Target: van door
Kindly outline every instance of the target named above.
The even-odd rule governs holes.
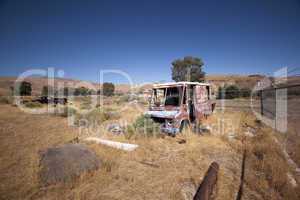
[[[193,97],[194,102],[195,114],[197,120],[201,119],[202,117],[210,115],[212,112],[212,106],[210,100],[210,95],[209,86],[196,85],[194,88],[194,99]]]

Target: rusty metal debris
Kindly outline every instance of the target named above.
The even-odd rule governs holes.
[[[215,162],[213,162],[210,166],[207,172],[195,195],[193,199],[196,200],[209,200],[211,199],[214,188],[215,184],[216,185],[219,168],[219,164]]]

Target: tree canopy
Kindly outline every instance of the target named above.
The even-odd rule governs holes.
[[[234,85],[230,85],[228,86],[226,85],[223,87],[220,86],[218,90],[218,98],[221,99],[232,99],[237,98],[241,96],[241,92],[238,86]]]
[[[79,88],[75,88],[74,95],[77,96],[87,96],[89,93],[89,89],[84,87],[77,87]]]
[[[20,96],[30,96],[32,91],[31,83],[29,82],[23,81],[19,83],[18,82],[17,91],[18,91]]]
[[[108,96],[112,96],[114,93],[115,87],[113,83],[109,83],[105,82],[104,84],[103,82],[103,95]]]
[[[57,95],[57,91],[51,86],[46,85],[44,86],[43,86],[41,95],[44,96],[56,96]]]
[[[204,64],[202,60],[201,59],[196,57],[187,56],[182,59],[177,59],[172,62],[172,79],[177,82],[180,81],[202,82],[204,81],[205,74],[206,73],[202,71],[202,68]]]

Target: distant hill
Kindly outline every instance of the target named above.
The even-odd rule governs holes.
[[[206,75],[206,81],[212,84],[215,91],[217,90],[219,86],[228,85],[234,84],[241,88],[253,88],[256,83],[265,77],[261,75]],[[97,89],[97,90],[101,88],[100,84],[71,79],[55,78],[55,84],[63,85],[71,88],[78,87],[82,86],[90,88],[88,85],[89,84],[93,85],[91,86]],[[32,95],[40,95],[43,87],[48,84],[47,78],[43,77],[31,77],[26,79],[26,81],[31,82],[32,86]],[[0,77],[0,95],[8,95],[10,92],[10,87],[13,86],[16,79],[15,77]],[[125,93],[130,92],[130,86],[127,84],[116,84],[116,92]],[[136,91],[141,90],[152,89],[152,84],[145,84],[147,85],[134,86]]]
[[[258,81],[259,81],[266,77],[265,76],[259,75],[210,75],[206,76],[206,81],[212,84],[215,91],[217,91],[217,90],[219,86],[230,85],[236,85],[240,88],[253,88]]]
[[[101,85],[97,83],[87,82],[89,81],[83,81],[72,79],[55,78],[55,85],[63,85],[66,87],[74,88],[83,86],[91,89],[93,88],[97,90],[101,88]],[[35,95],[40,95],[42,90],[43,86],[48,85],[48,79],[44,77],[32,77],[24,79],[32,84],[32,94]],[[17,77],[0,77],[0,95],[6,95],[10,94],[11,90],[10,87],[14,85],[16,78]],[[130,88],[129,85],[125,84],[119,84],[117,85],[116,86],[116,92],[128,92]]]

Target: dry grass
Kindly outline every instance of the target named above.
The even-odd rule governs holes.
[[[285,135],[284,139],[285,139],[287,151],[291,157],[298,166],[300,166],[300,134],[299,129],[296,129],[299,125],[298,123],[296,127],[296,125],[292,126],[288,126],[291,127],[295,127],[295,129],[292,129]]]
[[[76,135],[76,129],[67,126],[67,122],[60,117],[44,115],[32,115],[21,112],[18,108],[8,105],[1,105],[0,126],[0,149],[0,178],[1,182],[0,193],[0,199],[22,199],[25,197],[29,197],[37,191],[39,190],[37,173],[39,169],[39,157],[38,152],[45,148],[65,143],[73,139]]]
[[[195,135],[188,130],[184,133],[174,138],[170,137],[134,137],[127,139],[123,136],[110,135],[103,125],[98,130],[106,138],[126,142],[139,144],[139,148],[132,152],[124,152],[96,144],[87,144],[99,157],[102,161],[102,168],[92,173],[83,175],[73,182],[45,187],[41,186],[37,175],[39,170],[39,157],[38,153],[40,150],[69,142],[79,135],[79,129],[68,126],[67,119],[53,115],[32,115],[23,113],[15,107],[8,105],[0,105],[1,112],[0,119],[1,130],[0,151],[0,178],[1,182],[0,199],[114,199],[185,199],[184,191],[194,191],[201,181],[211,162],[216,161],[220,164],[220,168],[216,192],[216,199],[235,199],[240,181],[242,151],[244,147],[242,141],[246,142],[249,153],[246,163],[246,182],[243,199],[274,199],[279,198],[292,199],[296,189],[292,188],[287,184],[286,173],[289,170],[280,150],[272,141],[268,134],[260,134],[252,139],[246,138],[243,134],[245,122],[250,126],[257,127],[254,117],[248,113],[231,111],[217,112],[203,122],[212,126],[212,135],[206,136]],[[127,119],[125,123],[132,123],[145,109],[145,105],[134,105],[126,106],[113,104],[109,108],[115,110],[121,109],[119,119],[107,120],[104,124]],[[235,133],[236,139],[228,140],[227,133]],[[177,142],[183,138],[187,143],[180,144]],[[263,132],[269,133],[270,129],[264,129]],[[260,153],[264,158],[260,159]]]
[[[212,161],[217,160],[221,166],[217,192],[218,199],[232,199],[237,189],[235,183],[237,177],[235,175],[238,171],[239,156],[232,152],[228,146],[222,140],[211,137],[203,137],[195,136],[187,140],[187,144],[178,144],[177,139],[168,137],[164,139],[159,139],[155,138],[146,140],[141,140],[135,141],[141,146],[134,152],[130,153],[126,153],[103,146],[92,144],[89,145],[102,159],[104,163],[101,170],[96,171],[93,175],[83,177],[73,184],[69,185],[63,187],[60,185],[40,191],[36,194],[35,198],[45,197],[51,199],[59,198],[92,199],[183,199],[182,189],[185,183],[189,183],[195,187],[200,183],[209,165]],[[224,153],[225,149],[229,150]],[[213,149],[212,151],[207,149]]]
[[[15,107],[7,105],[1,105],[2,112],[0,117],[1,129],[1,163],[0,170],[1,186],[0,195],[2,199],[23,199],[29,198],[36,199],[40,198],[49,199],[87,199],[183,199],[182,192],[183,185],[188,183],[196,187],[200,182],[210,163],[216,160],[220,163],[221,167],[218,185],[218,192],[220,199],[232,199],[235,192],[231,189],[237,187],[234,183],[238,177],[240,156],[220,138],[208,136],[203,137],[195,135],[183,135],[187,142],[183,144],[178,144],[178,138],[167,137],[163,138],[139,138],[129,141],[120,136],[113,136],[115,140],[120,140],[139,144],[140,148],[131,153],[126,153],[103,146],[92,144],[88,144],[104,162],[101,169],[91,174],[85,175],[72,183],[55,185],[45,188],[41,187],[37,174],[39,170],[39,151],[46,148],[66,143],[78,136],[78,130],[67,126],[67,119],[52,115],[32,115],[23,113]],[[123,115],[130,115],[125,110]]]
[[[293,174],[293,172],[287,161],[282,148],[276,141],[275,139],[278,134],[272,129],[256,121],[253,115],[245,113],[243,113],[241,126],[239,129],[239,133],[246,131],[247,127],[255,128],[255,136],[250,138],[242,135],[240,135],[236,138],[241,142],[232,146],[240,152],[245,148],[247,151],[245,174],[246,192],[244,199],[284,199],[295,200],[300,198],[299,186],[293,187],[288,178],[288,173]]]

